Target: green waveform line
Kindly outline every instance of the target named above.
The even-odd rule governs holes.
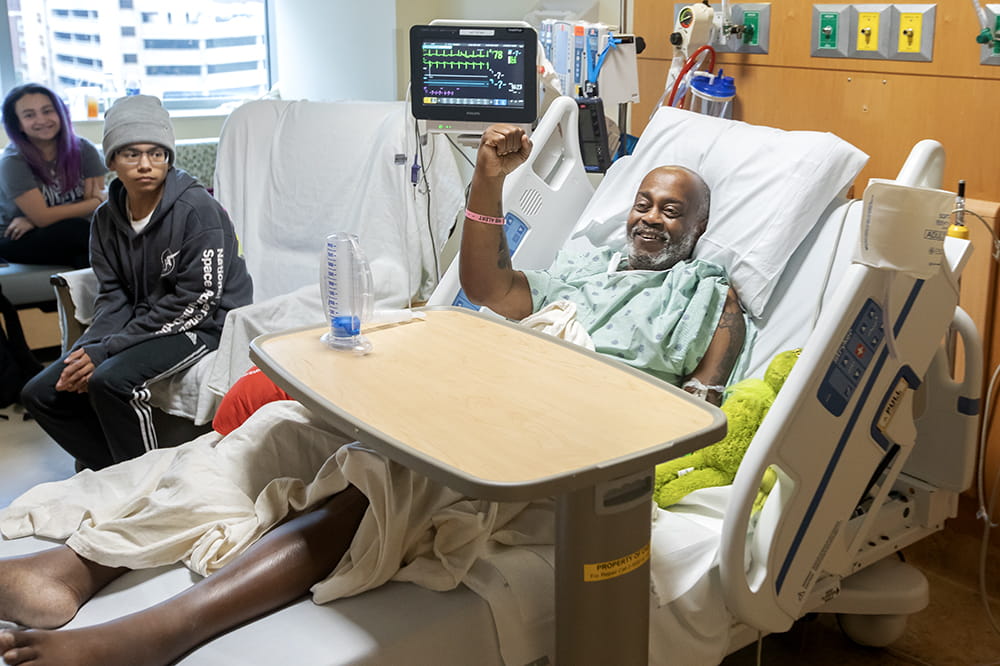
[[[490,69],[490,64],[485,62],[463,61],[439,61],[424,59],[423,63],[427,66],[445,68],[450,69],[454,68],[463,69]]]
[[[473,51],[458,50],[438,49],[424,49],[422,54],[424,59],[431,57],[480,58],[490,58],[501,61],[504,57],[504,51],[496,49],[480,49]]]

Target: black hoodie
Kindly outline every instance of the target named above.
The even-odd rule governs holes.
[[[239,249],[232,223],[222,207],[192,176],[173,167],[167,173],[162,198],[147,225],[138,234],[133,230],[126,209],[126,190],[118,178],[111,183],[108,200],[95,211],[91,233],[91,263],[100,284],[93,323],[73,347],[83,347],[95,366],[124,349],[153,338],[190,331],[197,332],[200,340],[213,348],[217,347],[224,321],[229,310],[252,302],[252,283]]]

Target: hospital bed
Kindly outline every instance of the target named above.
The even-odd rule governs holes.
[[[562,138],[577,125],[572,110],[559,102],[535,132],[536,152],[505,192],[508,209],[529,228],[555,218],[566,222],[560,240],[514,262],[541,262],[561,244],[571,248],[616,241],[637,183],[651,166],[676,162],[699,170],[713,189],[713,216],[697,252],[727,265],[757,334],[746,374],[760,375],[773,354],[803,346],[802,355],[757,434],[732,487],[698,490],[672,510],[655,512],[652,537],[650,637],[650,663],[714,663],[764,633],[786,631],[797,618],[814,611],[865,616],[863,641],[881,645],[898,636],[905,617],[927,605],[927,585],[920,572],[896,559],[895,552],[938,530],[956,513],[958,495],[971,481],[980,374],[977,332],[957,306],[957,281],[970,250],[966,242],[948,239],[941,273],[928,280],[917,280],[854,263],[863,207],[844,196],[867,157],[830,134],[784,132],[663,108],[641,137],[634,155],[616,162],[590,201],[568,201],[558,195],[564,183],[580,184],[578,152]],[[499,581],[490,604],[464,586],[442,594],[397,581],[359,596],[317,607],[306,599],[204,644],[178,662],[185,665],[264,663],[279,636],[284,657],[307,664],[419,663],[423,654],[436,663],[542,663],[553,647],[552,549],[534,548],[508,552],[506,561],[490,560],[486,578]],[[150,605],[191,584],[192,574],[176,566],[127,574],[87,604],[69,626],[84,626]],[[941,146],[927,140],[916,145],[898,173],[899,182],[939,187],[944,156]],[[953,381],[943,339],[952,328],[964,340],[964,379]],[[759,514],[750,511],[765,469],[776,469],[778,481]],[[40,549],[45,540],[29,538],[0,542],[0,557]],[[453,302],[460,294],[446,279],[430,302]],[[857,360],[844,381],[830,380],[852,353]],[[884,310],[890,325],[878,332]]]

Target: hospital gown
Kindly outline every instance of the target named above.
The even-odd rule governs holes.
[[[524,271],[531,289],[534,311],[538,311],[551,303],[565,299],[577,305],[576,318],[593,340],[595,350],[675,385],[694,372],[710,344],[724,307],[729,286],[724,269],[707,261],[692,259],[678,264],[668,271],[625,270],[627,260],[610,248],[600,248],[585,253],[561,251],[550,269],[539,271]]]

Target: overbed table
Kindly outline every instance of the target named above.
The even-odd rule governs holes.
[[[648,654],[650,503],[655,464],[715,442],[725,434],[725,417],[718,409],[624,364],[489,315],[458,308],[430,308],[419,311],[425,318],[366,329],[374,351],[364,356],[330,350],[320,339],[324,328],[310,328],[262,336],[251,342],[251,357],[274,382],[330,424],[394,460],[469,496],[501,501],[521,501],[555,496],[557,509],[556,576],[556,656],[558,664],[644,664]]]

